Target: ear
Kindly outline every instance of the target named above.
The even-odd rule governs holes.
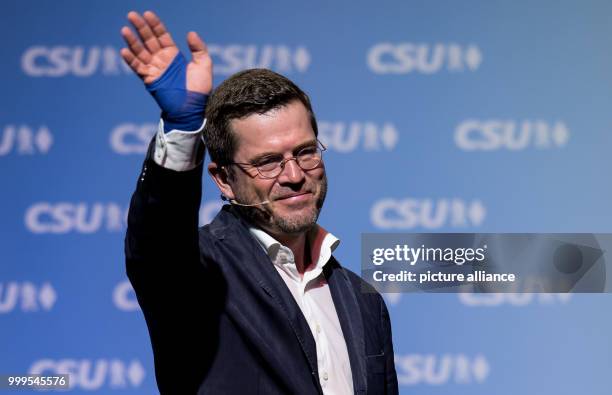
[[[229,178],[228,171],[227,167],[219,166],[214,162],[210,162],[208,165],[208,171],[211,177],[219,189],[222,195],[223,195],[229,199],[236,199],[231,185],[228,180]]]

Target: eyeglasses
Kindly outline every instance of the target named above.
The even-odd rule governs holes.
[[[260,159],[254,163],[246,163],[232,162],[227,165],[235,165],[249,167],[255,167],[262,178],[270,179],[278,177],[282,172],[287,163],[292,160],[295,160],[298,166],[305,171],[312,170],[319,166],[322,161],[322,152],[326,150],[326,147],[317,139],[317,144],[300,149],[295,156],[286,159],[281,155],[271,155]]]

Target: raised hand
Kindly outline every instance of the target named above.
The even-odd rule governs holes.
[[[205,44],[195,32],[188,32],[187,39],[192,59],[188,64],[163,24],[153,12],[147,10],[142,16],[132,10],[127,14],[128,19],[136,29],[138,38],[127,25],[121,29],[121,34],[129,47],[120,49],[123,59],[142,80],[162,111],[163,127],[165,134],[174,130],[185,131],[199,131],[203,124],[206,101],[212,89],[212,62]]]
[[[125,26],[121,29],[121,34],[129,47],[121,49],[121,56],[131,68],[147,85],[156,81],[170,65],[180,51],[158,16],[148,10],[141,16],[136,12],[132,11],[127,14],[128,19],[137,31],[138,38],[129,27]],[[186,79],[186,89],[190,91],[208,95],[212,89],[212,61],[208,53],[206,45],[195,32],[188,32],[187,41],[192,57],[191,61],[187,64]]]

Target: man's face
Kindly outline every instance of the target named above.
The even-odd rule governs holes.
[[[311,228],[316,222],[326,194],[327,182],[323,162],[315,169],[303,171],[294,160],[289,160],[278,177],[271,179],[262,178],[255,168],[234,166],[233,170],[235,177],[229,182],[238,203],[251,204],[269,201],[269,203],[252,207],[240,207],[241,211],[254,223],[274,235],[282,236],[299,234]],[[243,163],[256,163],[263,158],[272,155],[279,155],[286,159],[295,156],[299,149],[317,144],[316,139],[307,110],[301,102],[295,101],[263,114],[252,114],[244,118],[231,120],[231,127],[237,138],[237,149],[234,156],[234,162]]]

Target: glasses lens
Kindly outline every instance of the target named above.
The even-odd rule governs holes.
[[[322,150],[318,147],[314,146],[302,149],[295,157],[290,159],[295,159],[299,167],[304,170],[311,170],[317,167],[322,162]],[[280,175],[284,166],[280,165],[284,162],[285,166],[288,161],[281,158],[273,158],[261,163],[256,166],[261,176],[265,178],[274,178]]]
[[[257,168],[260,174],[264,177],[269,178],[273,178],[277,176],[281,171],[280,162],[272,164],[267,164],[263,166],[258,166]]]
[[[317,167],[321,161],[322,154],[321,150],[317,147],[309,147],[302,150],[298,153],[297,160],[300,167],[304,170],[311,170]]]

